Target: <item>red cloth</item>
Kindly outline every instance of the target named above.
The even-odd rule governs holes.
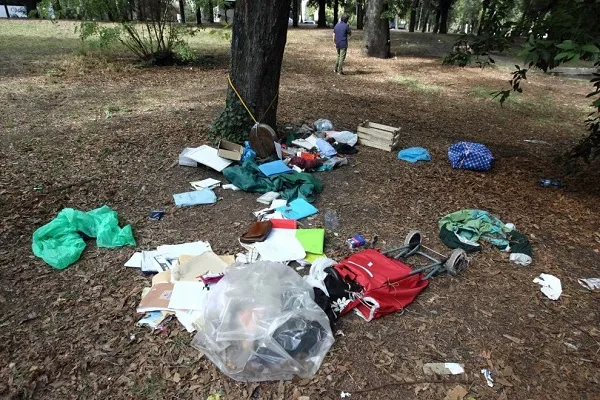
[[[428,285],[428,281],[422,279],[421,274],[409,275],[412,271],[411,267],[404,263],[388,257],[373,249],[369,249],[356,253],[342,261],[334,267],[346,282],[354,281],[364,288],[361,296],[350,303],[345,308],[341,314],[345,314],[354,308],[368,321],[399,310],[411,303]]]

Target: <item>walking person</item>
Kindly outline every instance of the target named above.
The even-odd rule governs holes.
[[[348,45],[348,36],[351,35],[351,31],[350,27],[348,23],[348,15],[344,14],[341,18],[340,22],[335,25],[333,32],[333,40],[337,50],[337,58],[335,68],[335,72],[339,75],[343,75],[343,66],[347,51]]]

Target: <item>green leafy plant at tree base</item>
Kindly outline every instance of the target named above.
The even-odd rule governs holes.
[[[252,120],[237,98],[228,97],[225,107],[213,124],[209,133],[210,140],[216,143],[221,139],[224,139],[236,143],[241,144],[248,139],[248,134],[253,124]]]

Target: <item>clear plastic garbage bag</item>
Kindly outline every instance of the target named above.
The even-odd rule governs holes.
[[[228,268],[224,277],[215,285],[211,287],[202,316],[195,324],[198,331],[191,345],[204,353],[223,373],[237,381],[255,381],[290,380],[296,375],[304,379],[312,377],[317,371],[334,340],[327,315],[314,301],[314,290],[291,268],[283,264],[262,261],[252,264],[236,264]]]

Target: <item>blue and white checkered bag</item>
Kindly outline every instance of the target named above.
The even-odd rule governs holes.
[[[453,168],[474,170],[481,171],[486,171],[491,169],[493,158],[492,154],[488,148],[482,144],[470,142],[459,142],[450,146],[448,150],[448,156]]]

